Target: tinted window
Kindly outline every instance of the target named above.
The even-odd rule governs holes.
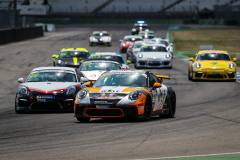
[[[109,36],[109,34],[107,33],[93,33],[92,36]]]
[[[88,52],[78,51],[64,51],[59,53],[59,58],[71,58],[75,57],[88,58],[89,57],[89,53]]]
[[[202,54],[198,54],[197,60],[226,60],[230,61],[230,56],[229,58],[228,54],[218,53],[200,53]]]
[[[152,87],[153,87],[154,83],[158,82],[158,80],[156,76],[152,74],[150,74],[149,79],[149,86]]]
[[[166,47],[156,46],[144,46],[141,48],[141,52],[167,52]]]
[[[122,57],[118,56],[108,55],[94,55],[89,58],[91,59],[101,59],[99,58],[104,59],[106,59],[115,60],[122,64],[125,62],[123,61]]]
[[[144,76],[135,74],[104,74],[106,75],[102,75],[94,84],[93,87],[104,86],[125,86],[142,87],[146,87],[147,81],[147,80]]]
[[[80,67],[80,71],[95,70],[121,70],[121,67],[118,65],[120,64],[108,62],[84,62]]]
[[[134,38],[126,37],[125,36],[124,41],[138,41],[143,39],[141,38]]]
[[[77,82],[75,74],[62,72],[53,72],[48,71],[44,72],[34,72],[31,74],[29,76],[27,80],[29,82]]]

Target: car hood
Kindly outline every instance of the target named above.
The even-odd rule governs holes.
[[[101,75],[102,74],[107,71],[103,70],[99,71],[94,70],[96,71],[81,71],[81,72],[87,79],[92,81],[96,81]]]
[[[80,87],[78,84],[79,83],[71,82],[28,82],[21,85],[25,86],[31,91],[41,92],[46,94],[49,93],[57,91],[63,91],[69,87],[75,85],[73,86]]]
[[[227,68],[230,63],[234,63],[232,61],[218,60],[213,61],[211,60],[207,60],[203,61],[197,61],[194,63],[200,63],[202,67],[207,68],[215,68],[213,69],[222,68]]]
[[[168,52],[141,52],[138,54],[143,54],[143,58],[155,58],[153,57],[160,58],[165,58],[166,54],[168,54]]]
[[[78,57],[75,57],[71,58],[59,58],[59,60],[62,60],[65,65],[74,65],[79,66],[80,65],[82,60],[86,59],[87,58]]]

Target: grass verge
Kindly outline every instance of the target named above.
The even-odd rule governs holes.
[[[213,48],[217,50],[225,50],[229,52],[229,53],[234,52],[236,52],[235,53],[240,51],[240,28],[211,28],[209,29],[196,29],[185,31],[179,31],[173,32],[174,41],[173,42],[175,45],[177,51],[197,51],[200,49],[200,45],[213,45]]]

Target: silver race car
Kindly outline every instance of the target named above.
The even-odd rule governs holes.
[[[74,68],[66,67],[39,67],[41,68],[36,68],[32,70],[25,82],[23,78],[19,78],[18,81],[20,84],[17,89],[15,100],[15,109],[16,113],[28,111],[74,111],[74,103],[76,94],[81,88],[80,77],[78,77]]]
[[[113,45],[112,44],[111,39],[111,35],[108,35],[110,34],[106,31],[95,31],[92,33],[93,34],[89,36],[89,46],[91,46],[99,44],[103,44],[109,46]]]
[[[173,45],[171,42],[169,45],[169,40],[167,39],[158,38],[154,38],[150,40],[149,41],[149,42],[153,42],[158,44],[162,44],[165,45],[166,48],[169,53],[171,53],[173,59]]]
[[[166,45],[158,44],[146,44],[142,46],[140,52],[136,55],[135,68],[167,68],[171,69],[172,67],[172,56],[167,50],[165,46]]]

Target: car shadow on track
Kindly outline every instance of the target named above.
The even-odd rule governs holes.
[[[143,120],[145,119],[135,118],[101,118],[93,119],[93,118],[88,122],[85,123],[147,123],[156,121],[171,119],[173,118],[169,118],[166,116],[157,117],[159,116],[154,116],[148,121]],[[76,121],[76,122],[73,123],[83,123],[85,122],[81,122]]]

